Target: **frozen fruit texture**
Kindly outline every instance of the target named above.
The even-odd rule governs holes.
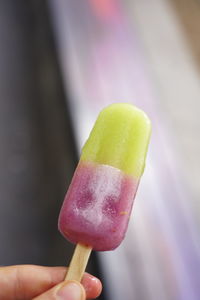
[[[131,105],[122,103],[124,104],[114,104],[107,107],[101,112],[90,134],[90,135],[83,148],[80,160],[95,162],[101,164],[110,165],[123,171],[124,173],[138,177],[142,175],[144,168],[146,155],[150,136],[151,126],[149,119],[143,111]]]
[[[82,154],[60,212],[58,224],[60,232],[70,241],[74,243],[82,243],[90,246],[95,250],[103,251],[115,249],[120,244],[124,237],[126,232],[133,203],[140,179],[144,169],[147,150],[151,128],[150,121],[143,111],[129,104],[121,104],[110,105],[101,112],[82,150]]]
[[[59,229],[67,239],[74,243],[83,243],[89,245],[95,250],[103,251],[112,250],[118,246],[124,237],[126,231],[131,210],[138,183],[138,181],[127,175],[118,169],[111,166],[98,164],[81,162],[78,167],[75,173],[62,208],[59,220]]]

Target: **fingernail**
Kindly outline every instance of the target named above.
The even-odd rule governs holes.
[[[68,282],[64,284],[63,284],[59,290],[58,290],[56,294],[57,298],[55,299],[64,300],[68,299],[71,300],[82,300],[83,298],[83,290],[80,284],[79,284],[75,282]]]
[[[89,299],[91,299],[95,298],[100,295],[100,294],[102,290],[102,285],[99,279],[87,273],[86,273],[81,282],[84,287],[84,288]]]

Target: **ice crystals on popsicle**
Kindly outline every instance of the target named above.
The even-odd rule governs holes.
[[[83,148],[79,163],[74,174],[72,181],[65,198],[59,217],[59,229],[65,238],[74,243],[88,245],[95,250],[101,251],[112,250],[119,246],[125,235],[134,199],[142,173],[144,169],[146,155],[151,129],[150,121],[144,112],[130,104],[121,103],[111,105],[104,109],[100,114]]]

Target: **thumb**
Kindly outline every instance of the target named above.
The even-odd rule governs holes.
[[[83,287],[79,282],[75,281],[65,281],[67,282],[63,282],[55,286],[51,289],[37,297],[32,300],[35,300],[86,300],[85,291]]]

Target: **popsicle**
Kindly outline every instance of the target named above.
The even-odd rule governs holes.
[[[64,201],[60,212],[58,224],[59,229],[63,236],[71,242],[77,244],[74,256],[72,260],[68,274],[66,279],[76,279],[80,280],[90,254],[91,250],[104,251],[112,250],[119,246],[125,236],[135,196],[141,176],[144,170],[146,156],[151,130],[151,125],[149,120],[145,113],[131,104],[121,103],[110,105],[101,111],[87,141],[83,147],[80,159]],[[82,261],[82,271],[80,271],[80,261]],[[76,269],[78,264],[79,265],[75,275],[73,270]]]

